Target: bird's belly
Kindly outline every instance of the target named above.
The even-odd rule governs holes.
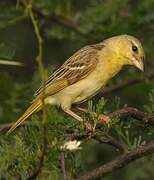
[[[101,90],[103,85],[95,80],[90,82],[86,84],[85,84],[84,88],[82,90],[74,100],[73,104],[74,103],[77,103],[82,102],[95,95]]]
[[[72,104],[81,102],[87,99],[92,96],[93,96],[101,89],[103,84],[99,82],[95,79],[96,80],[88,79],[84,79],[74,84],[69,86],[66,88],[62,90],[56,94],[47,98],[46,101],[49,104],[54,104],[60,106],[64,109],[70,108]]]

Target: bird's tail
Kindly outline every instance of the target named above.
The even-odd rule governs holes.
[[[32,103],[32,104],[24,113],[12,126],[7,133],[8,134],[9,134],[21,124],[34,112],[35,112],[41,109],[42,105],[42,104],[41,100],[37,100]]]

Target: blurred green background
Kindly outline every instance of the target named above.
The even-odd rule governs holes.
[[[140,72],[134,68],[126,68],[108,84],[111,85],[127,80],[145,76],[145,74],[154,72],[154,55],[153,51],[154,47],[154,0],[103,0],[33,0],[33,11],[38,22],[43,41],[43,61],[46,68],[50,74],[58,67],[69,57],[76,51],[85,45],[95,43],[112,36],[122,34],[129,34],[135,36],[140,39],[145,49],[146,54],[145,73]],[[24,66],[12,66],[0,64],[0,123],[4,123],[14,121],[26,108],[33,97],[33,94],[40,84],[40,77],[36,60],[35,60],[38,53],[38,45],[31,21],[27,13],[25,6],[26,0],[0,0],[0,60],[11,60],[22,62]],[[133,85],[114,93],[105,96],[108,100],[108,112],[112,111],[111,105],[112,99],[116,96],[120,97],[120,101],[121,107],[125,104],[145,110],[145,105],[149,104],[149,94],[154,87],[153,80],[146,79],[140,83]],[[143,160],[122,169],[105,179],[126,179],[130,180],[143,179],[154,179],[154,174],[152,170],[154,167],[154,161],[152,161],[150,156],[151,165],[148,159]],[[97,166],[102,162],[105,146],[101,146],[97,150],[95,142],[90,142],[88,148],[83,150],[83,154],[78,158],[85,157],[84,153],[88,153],[87,157],[82,165],[82,170],[86,170]],[[107,150],[109,156],[114,153]],[[149,108],[151,112],[154,112],[154,108]]]

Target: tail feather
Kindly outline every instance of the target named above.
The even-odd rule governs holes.
[[[9,134],[13,131],[20,125],[31,115],[32,115],[32,113],[37,111],[41,109],[42,105],[42,102],[39,100],[35,101],[32,103],[32,104],[24,113],[12,126],[7,133]]]

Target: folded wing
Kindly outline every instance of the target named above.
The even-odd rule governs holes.
[[[98,51],[102,49],[104,45],[100,44],[96,44],[94,45],[86,46],[78,51],[73,55],[56,71],[51,75],[45,83],[44,87],[43,89],[43,85],[35,92],[36,99],[43,97],[41,96],[47,96],[52,95],[58,92],[66,87],[75,83],[87,76],[94,70],[97,64],[98,60]],[[43,92],[44,89],[44,94]]]

